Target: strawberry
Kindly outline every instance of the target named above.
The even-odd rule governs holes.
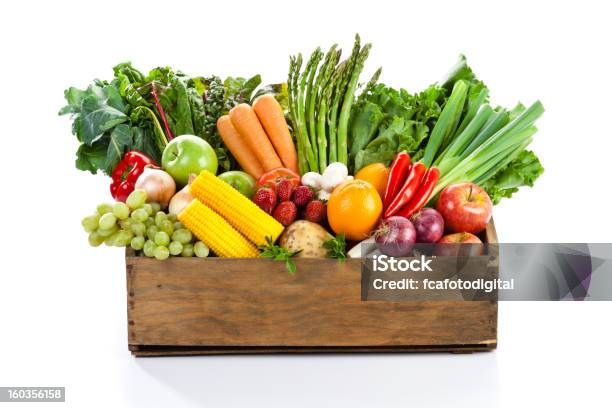
[[[302,185],[295,188],[292,195],[292,200],[298,207],[302,207],[308,204],[314,198],[314,194],[312,190],[306,186]]]
[[[252,200],[256,205],[269,214],[273,214],[272,213],[276,205],[277,199],[276,194],[272,188],[266,187],[260,187],[256,192]]]
[[[277,183],[276,190],[277,196],[279,201],[281,202],[290,201],[294,188],[294,183],[290,179],[284,178]]]
[[[284,201],[279,204],[274,211],[273,216],[275,219],[285,226],[289,225],[296,219],[297,213],[297,207],[293,202],[289,201]]]
[[[311,200],[307,205],[304,212],[304,219],[305,219],[311,222],[318,223],[322,223],[326,216],[327,210],[326,205],[323,201],[319,200]]]

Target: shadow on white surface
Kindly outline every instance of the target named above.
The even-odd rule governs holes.
[[[346,404],[353,406],[404,406],[414,402],[421,406],[497,406],[498,390],[497,359],[495,352],[460,355],[448,354],[372,354],[225,356],[138,358],[133,363],[179,398],[195,406],[206,404],[225,406],[304,406]]]

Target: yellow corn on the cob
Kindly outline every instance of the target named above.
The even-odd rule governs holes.
[[[195,199],[177,216],[179,220],[202,241],[214,251],[219,257],[247,258],[258,257],[259,253],[258,249],[218,214],[204,204]]]
[[[207,170],[203,170],[197,178],[191,183],[190,190],[191,194],[219,214],[251,241],[258,245],[266,245],[266,237],[271,237],[274,242],[284,230],[283,225],[261,209],[254,203],[227,183],[221,180]]]

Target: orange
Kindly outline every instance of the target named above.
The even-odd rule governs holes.
[[[382,212],[382,201],[380,196],[375,187],[367,181],[354,179],[343,183],[334,189],[328,201],[327,208],[327,213],[329,225],[336,234],[344,234],[347,240],[351,240],[355,241],[367,238],[372,231],[377,225]]]
[[[382,163],[373,163],[360,169],[355,175],[356,179],[364,180],[372,184],[376,189],[381,197],[383,197],[386,189],[387,182],[389,175],[389,169]]]

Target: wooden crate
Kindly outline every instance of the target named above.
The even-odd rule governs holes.
[[[128,249],[126,257],[128,303],[128,341],[131,353],[138,356],[263,353],[346,352],[429,352],[436,351],[465,352],[493,350],[497,343],[497,301],[407,301],[403,302],[361,301],[361,264],[359,259],[349,259],[344,264],[332,259],[296,259],[297,273],[290,276],[283,263],[264,259],[188,258],[178,257],[163,261],[138,256]],[[492,220],[482,237],[485,242],[496,243],[497,237]]]

